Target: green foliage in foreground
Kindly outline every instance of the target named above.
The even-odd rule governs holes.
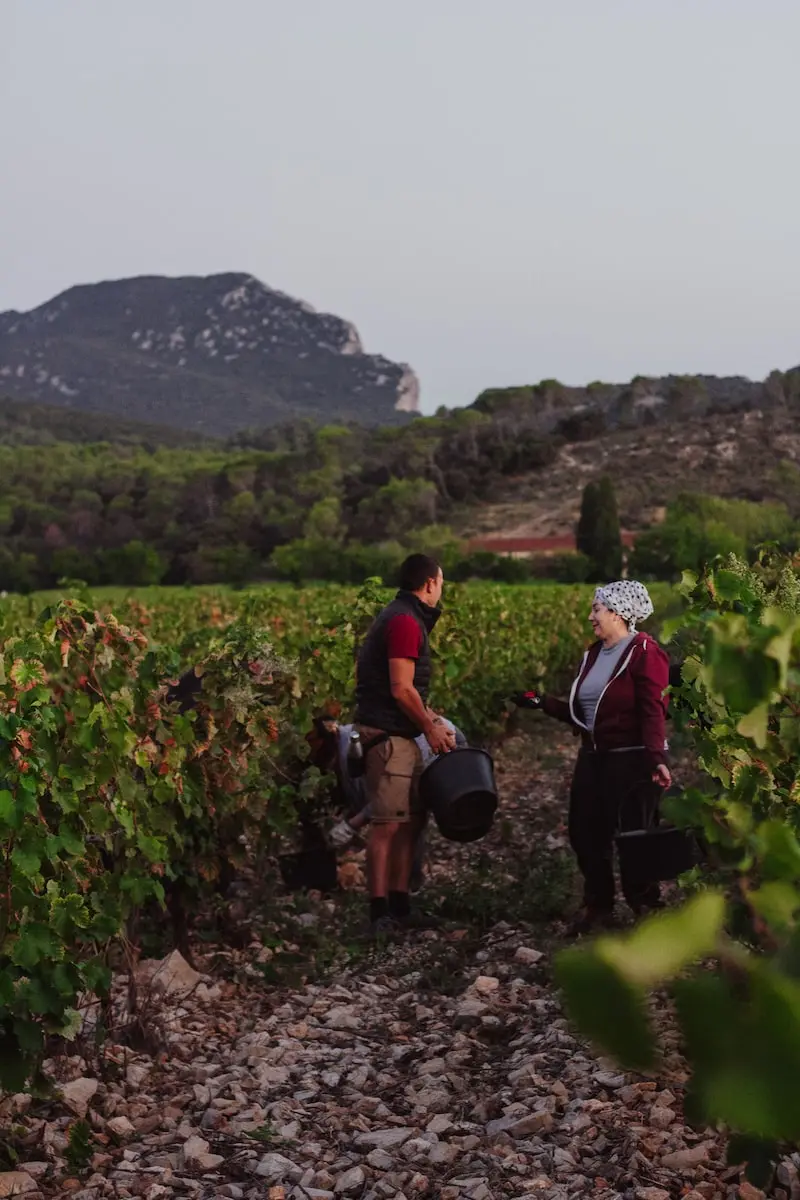
[[[708,848],[708,866],[685,881],[694,894],[679,911],[652,917],[627,937],[602,937],[586,948],[574,948],[560,955],[558,971],[572,1017],[597,1044],[631,1068],[652,1069],[659,1057],[645,1003],[648,992],[666,987],[672,996],[692,1074],[687,1112],[697,1123],[723,1123],[740,1136],[731,1143],[732,1162],[748,1160],[751,1176],[761,1183],[782,1142],[800,1142],[800,706],[800,581],[791,563],[765,558],[753,569],[733,558],[701,578],[687,575],[682,585],[689,611],[667,629],[689,655],[681,697],[691,714],[688,728],[711,784],[705,792],[689,791],[666,810],[676,824],[698,830]]]

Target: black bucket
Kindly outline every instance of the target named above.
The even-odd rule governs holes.
[[[320,847],[279,856],[279,868],[284,883],[289,891],[314,890],[325,893],[334,891],[338,886],[337,856],[334,849],[327,847]]]
[[[462,747],[435,758],[422,773],[419,782],[419,795],[423,806],[432,813],[441,834],[449,840],[463,843],[475,841],[486,836],[492,826],[498,803],[492,758],[486,751],[470,747]]]
[[[653,828],[618,834],[615,839],[621,868],[631,876],[646,882],[654,882],[675,880],[682,874],[690,870],[700,862],[701,857],[698,846],[691,832],[670,826],[660,826]]]
[[[643,808],[641,828],[623,832],[618,830],[615,839],[621,870],[644,883],[651,883],[674,880],[700,863],[702,856],[697,840],[691,831],[660,823],[657,802],[652,811],[652,817],[648,820]]]

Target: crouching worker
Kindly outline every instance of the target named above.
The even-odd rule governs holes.
[[[409,894],[414,848],[423,823],[417,786],[424,759],[416,739],[423,735],[433,755],[449,752],[456,745],[454,736],[427,705],[431,673],[429,637],[439,617],[444,574],[435,559],[417,553],[405,560],[400,571],[400,589],[392,602],[377,617],[364,639],[357,658],[356,723],[364,754],[364,792],[370,815],[367,854],[371,928],[375,934],[388,933],[412,923]]]
[[[569,837],[584,879],[584,908],[574,927],[574,933],[611,923],[615,900],[614,841],[615,833],[639,828],[656,816],[660,793],[672,782],[666,759],[665,727],[670,669],[668,657],[651,635],[636,631],[636,625],[654,612],[647,589],[636,581],[618,581],[596,590],[589,620],[597,639],[585,654],[567,701],[533,692],[516,694],[513,701],[525,707],[537,708],[572,725],[582,740],[571,786],[569,816]],[[636,914],[660,905],[659,885],[628,871],[620,878],[625,899]]]

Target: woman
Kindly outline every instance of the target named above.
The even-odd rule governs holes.
[[[654,612],[647,589],[636,581],[618,581],[597,589],[589,618],[597,639],[587,651],[567,701],[528,692],[515,699],[526,707],[541,708],[549,715],[569,723],[583,738],[570,791],[569,834],[584,880],[584,908],[576,924],[576,933],[612,922],[615,893],[613,866],[614,835],[620,831],[640,828],[654,816],[660,790],[669,786],[672,778],[666,761],[665,727],[670,660],[651,635],[636,632],[636,625]],[[659,905],[659,887],[627,872],[622,874],[622,891],[635,914]]]

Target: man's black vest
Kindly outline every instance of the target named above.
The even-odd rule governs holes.
[[[402,711],[391,693],[386,628],[392,617],[401,614],[411,615],[418,625],[421,633],[419,656],[415,663],[414,684],[424,703],[427,703],[431,672],[429,634],[438,620],[440,610],[428,606],[412,593],[400,590],[395,598],[378,616],[368,632],[359,652],[357,663],[356,722],[394,735],[415,738],[421,731]]]

